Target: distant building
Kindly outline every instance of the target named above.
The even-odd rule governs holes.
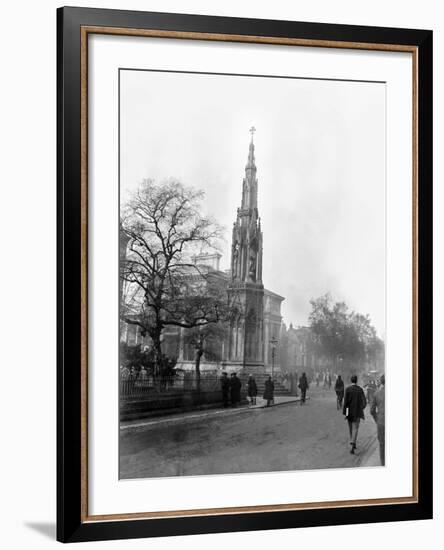
[[[294,327],[291,323],[288,329],[282,323],[281,335],[280,358],[281,370],[284,372],[296,372],[300,373],[304,371],[314,379],[315,373],[328,367],[326,359],[320,356],[316,353],[313,339],[313,334],[310,328],[306,326]]]

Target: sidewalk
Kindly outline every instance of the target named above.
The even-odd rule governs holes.
[[[273,406],[283,405],[284,404],[291,403],[300,402],[300,397],[293,396],[275,396]],[[266,408],[266,402],[263,398],[257,397],[257,405],[249,405],[248,407],[249,409]],[[305,398],[308,400],[310,397]]]
[[[377,467],[381,466],[379,454],[379,444],[376,435],[374,441],[365,456],[362,460],[360,464],[361,467]]]
[[[255,410],[267,408],[265,399],[258,397],[256,405],[247,405],[234,408],[226,408],[212,409],[205,411],[193,411],[166,416],[142,419],[123,421],[120,424],[120,431],[123,432],[130,430],[137,430],[152,426],[170,424],[183,421],[193,420],[199,418],[204,418],[221,416],[228,416],[236,414],[245,413]],[[300,402],[300,398],[293,396],[276,396],[274,400],[274,404],[268,408],[271,410],[277,406]]]

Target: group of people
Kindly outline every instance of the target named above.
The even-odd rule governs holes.
[[[315,376],[316,384],[318,388],[321,382],[323,383],[323,388],[326,389],[330,389],[332,385],[333,377],[332,373],[328,370],[324,372],[317,372]]]
[[[222,399],[224,408],[228,407],[230,403],[232,407],[237,407],[241,401],[241,394],[242,382],[235,372],[231,373],[230,379],[227,372],[222,372],[221,383]],[[256,381],[252,374],[250,374],[247,381],[247,397],[248,395],[250,405],[256,405],[258,390]],[[265,398],[267,401],[267,405],[269,407],[274,398],[274,383],[271,378],[271,375],[265,382],[264,400]]]
[[[148,377],[148,374],[145,368],[142,368],[140,372],[136,371],[135,367],[133,366],[132,365],[131,369],[126,366],[121,365],[120,368],[120,378],[123,380],[131,379],[132,378],[134,379],[138,377],[138,376],[146,378]]]
[[[224,409],[230,405],[235,407],[241,402],[241,392],[242,382],[235,372],[231,373],[230,379],[227,372],[222,372],[221,383],[222,398]],[[266,402],[267,407],[271,406],[274,402],[274,398],[275,384],[270,374],[265,381],[264,388],[263,398]],[[250,405],[256,405],[258,392],[258,387],[255,379],[253,375],[249,374],[247,381],[247,394]],[[304,405],[306,401],[306,394],[309,387],[309,383],[306,375],[304,371],[299,379],[298,387],[301,391],[300,405]]]
[[[241,380],[237,376],[237,374],[233,372],[229,379],[226,371],[222,373],[221,383],[222,399],[224,408],[228,407],[229,403],[231,403],[231,406],[236,407],[241,401],[241,390],[242,384]]]
[[[339,375],[335,387],[337,395],[338,404],[341,403],[343,415],[347,418],[350,438],[350,453],[354,454],[357,447],[357,440],[360,423],[365,418],[364,411],[368,402],[363,389],[357,384],[358,378],[354,374],[351,378],[351,385],[346,388],[344,393],[344,384]],[[370,413],[376,423],[381,465],[385,465],[385,377],[383,374],[380,379],[380,384],[378,389],[371,393],[370,408]]]

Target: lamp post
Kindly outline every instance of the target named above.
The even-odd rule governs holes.
[[[270,341],[272,356],[272,379],[274,379],[274,371],[275,353],[278,342],[277,338],[274,335]]]

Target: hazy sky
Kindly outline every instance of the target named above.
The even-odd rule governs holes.
[[[369,314],[380,335],[385,333],[385,86],[380,83],[343,82],[257,77],[165,73],[121,70],[121,200],[145,178],[160,180],[171,177],[206,192],[204,209],[228,229],[222,260],[222,269],[228,269],[231,230],[240,201],[250,138],[249,129],[253,124],[258,129],[254,136],[258,183],[258,205],[264,237],[263,264],[263,282],[267,288],[285,297],[282,308],[285,324],[306,325],[310,309],[309,300],[328,291],[357,311]]]

